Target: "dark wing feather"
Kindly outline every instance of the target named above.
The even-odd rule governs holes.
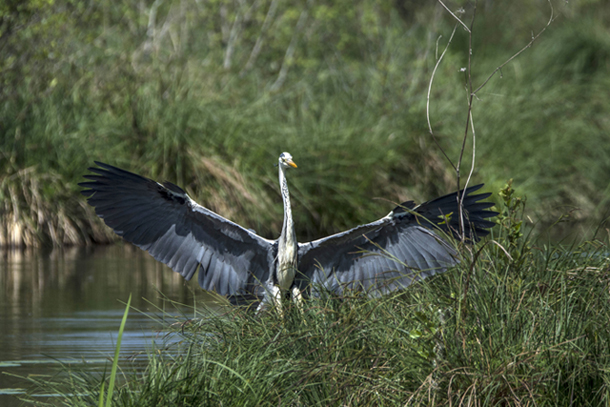
[[[409,221],[415,221],[428,228],[439,228],[459,239],[459,225],[458,194],[454,192],[416,206],[410,201],[395,208],[392,213],[396,216],[406,216]],[[497,216],[497,212],[486,210],[495,205],[493,202],[479,202],[489,197],[492,193],[486,193],[470,195],[474,192],[482,188],[484,184],[480,184],[465,189],[466,196],[463,201],[465,219],[464,226],[466,237],[476,241],[490,233],[487,229],[493,227],[495,223],[485,219]],[[458,193],[463,195],[463,190]]]
[[[202,288],[229,296],[264,296],[263,282],[267,280],[275,259],[277,248],[275,242],[265,239],[195,203],[179,186],[166,182],[162,185],[154,181],[104,163],[96,162],[100,168],[89,168],[95,175],[85,175],[91,181],[78,184],[86,189],[81,191],[105,223],[126,240],[149,252],[154,258],[168,266],[189,281],[199,269],[198,281]]]
[[[454,234],[459,224],[457,212],[457,193],[453,193],[415,207],[411,201],[398,207],[387,216],[375,222],[311,242],[299,245],[299,272],[295,283],[299,289],[304,290],[311,284],[315,287],[321,286],[340,295],[345,290],[363,290],[373,295],[378,295],[408,286],[415,280],[427,277],[444,271],[458,262],[455,249],[435,231],[439,228]],[[491,194],[469,195],[483,186],[479,185],[467,189],[464,203],[467,235],[475,240],[489,233],[486,229],[495,224],[485,219],[495,216],[496,212],[486,210],[494,203],[478,202]],[[449,220],[443,215],[450,215]]]

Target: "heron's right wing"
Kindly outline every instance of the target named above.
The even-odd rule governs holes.
[[[320,286],[341,295],[346,290],[365,291],[373,295],[383,294],[409,285],[415,280],[436,274],[457,263],[455,249],[433,231],[416,224],[404,223],[391,215],[369,224],[315,241],[299,245],[299,263],[296,284],[299,289],[304,290],[311,286],[315,289]]]
[[[91,181],[78,184],[86,189],[81,191],[95,209],[98,216],[122,238],[149,252],[152,256],[189,280],[199,271],[198,281],[202,288],[229,296],[264,296],[263,283],[267,280],[278,248],[274,241],[267,240],[211,211],[195,203],[180,187],[167,182],[162,184],[104,163],[96,162],[99,167],[88,168],[98,175],[85,175]]]
[[[378,221],[311,242],[299,245],[299,262],[296,286],[303,291],[311,284],[314,288],[319,285],[339,294],[346,290],[363,290],[375,295],[406,287],[416,280],[442,272],[458,262],[455,248],[440,236],[439,229],[444,229],[449,233],[454,233],[458,223],[458,208],[457,193],[453,193],[417,206],[410,202],[405,203]],[[495,216],[496,212],[486,210],[494,203],[482,201],[491,194],[471,195],[483,185],[467,188],[464,199],[465,229],[469,239],[474,240],[488,233],[487,229],[495,224],[485,219]]]

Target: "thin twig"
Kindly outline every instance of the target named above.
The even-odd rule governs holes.
[[[475,1],[474,5],[473,14],[471,22],[471,28],[469,32],[468,62],[467,65],[467,83],[469,92],[467,117],[464,136],[456,170],[457,186],[458,191],[460,190],[460,172],[467,139],[468,137],[469,125],[471,121],[472,113],[473,96],[472,89],[472,75],[471,77],[472,69],[471,70],[472,62],[472,28],[473,28],[476,15],[476,8],[477,4]],[[463,210],[463,201],[466,193],[460,194],[458,193],[457,200],[458,198],[458,206],[461,238],[463,242],[465,238],[464,215]],[[474,139],[473,141],[473,150],[474,148]]]
[[[552,4],[550,0],[548,0],[549,5],[551,9],[551,14],[549,20],[545,26],[537,35],[533,36],[530,42],[520,50],[495,69],[489,76],[473,93],[475,94],[486,85],[491,78],[506,65],[510,62],[517,57],[527,49],[531,47],[533,44],[540,36],[550,25],[553,21],[554,17],[554,10]]]
[[[472,136],[472,160],[470,170],[466,181],[464,186],[465,190],[468,186],[472,177],[474,170],[476,155],[476,133],[474,125],[473,115],[471,110],[470,119],[470,124]]]
[[[471,29],[468,28],[465,23],[450,10],[441,0],[438,0],[441,5],[460,23],[466,30],[467,32],[471,33]]]
[[[441,146],[436,138],[434,133],[432,129],[430,118],[430,96],[432,84],[435,76],[436,71],[442,60],[448,48],[451,43],[455,33],[458,25],[456,24],[445,48],[440,56],[437,61],[433,70],[429,83],[427,96],[426,113],[427,121],[429,129],[430,134],[432,135],[433,139],[437,146],[455,170],[456,170],[456,167]]]
[[[476,154],[476,134],[474,126],[474,122],[473,118],[472,109],[469,109],[470,124],[472,136],[472,160],[469,173],[466,181],[463,188],[465,190],[467,189],[474,171],[475,162]],[[462,232],[462,239],[465,239],[465,231],[464,227],[462,214],[461,212],[463,208],[463,202],[466,195],[465,193],[461,194],[459,202],[460,217]],[[472,104],[472,96],[471,94],[470,107]]]

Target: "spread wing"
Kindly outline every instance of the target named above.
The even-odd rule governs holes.
[[[303,291],[311,284],[314,288],[321,287],[340,294],[347,290],[363,290],[373,295],[378,295],[408,286],[415,280],[443,272],[458,262],[456,250],[438,233],[439,228],[455,236],[459,226],[457,193],[452,193],[418,206],[409,201],[396,208],[387,216],[375,222],[311,242],[299,245],[299,272],[295,285]],[[473,241],[486,235],[494,223],[485,219],[495,216],[496,212],[487,210],[494,203],[478,201],[490,197],[490,193],[474,195],[470,194],[481,188],[482,184],[467,189],[464,199],[465,228],[467,237]]]
[[[276,242],[265,239],[246,229],[197,204],[179,187],[168,182],[162,184],[104,163],[95,162],[101,168],[93,167],[88,170],[98,175],[85,175],[91,181],[78,184],[86,189],[81,192],[95,209],[97,215],[122,238],[149,252],[155,259],[166,264],[189,281],[199,270],[198,281],[202,288],[229,296],[252,296],[263,297],[265,292],[261,284],[268,279],[277,251]]]

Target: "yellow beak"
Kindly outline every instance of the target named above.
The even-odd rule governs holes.
[[[295,162],[293,161],[289,161],[285,163],[294,168],[298,168]]]

